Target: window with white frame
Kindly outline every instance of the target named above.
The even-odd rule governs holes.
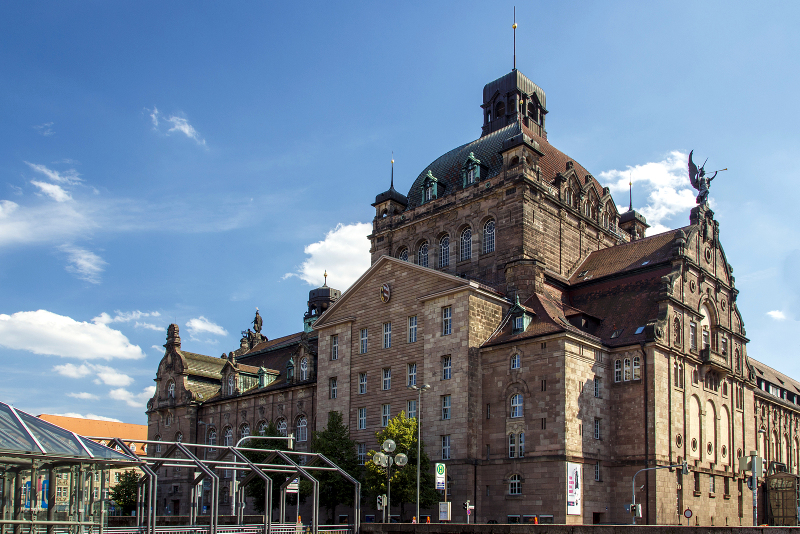
[[[410,400],[408,401],[407,402],[407,417],[411,419],[417,417],[417,401],[415,400]]]
[[[708,330],[704,328],[702,331],[702,341],[703,347],[704,349],[709,347],[710,345],[710,334]]]
[[[451,412],[451,395],[445,395],[441,397],[442,409],[442,420],[449,420]]]
[[[614,363],[614,380],[617,384],[618,383],[622,381],[622,362],[620,359],[616,359]]]
[[[279,419],[276,426],[279,434],[280,436],[287,437],[288,435],[288,427],[287,422],[285,419],[281,418],[282,419]]]
[[[384,427],[388,426],[390,418],[391,408],[390,409],[390,404],[383,404],[382,407],[382,420],[381,422],[383,427]]]
[[[330,339],[331,339],[331,360],[337,360],[338,358],[338,335],[332,335]]]
[[[337,377],[333,377],[329,379],[330,399],[336,399],[338,395],[338,390]]]
[[[268,426],[266,422],[267,421],[261,421],[257,426],[258,435],[264,436],[266,434]]]
[[[415,386],[417,383],[417,363],[408,363],[407,366],[407,386]]]
[[[626,382],[631,380],[631,362],[630,358],[625,358],[624,361],[624,381],[627,381]]]
[[[442,308],[442,335],[450,335],[452,332],[452,308],[449,306]]]
[[[440,239],[440,250],[439,267],[448,267],[450,259],[449,236],[445,236]]]
[[[601,382],[603,380],[599,377],[595,377],[593,383],[594,381],[594,397],[599,398],[601,397]]]
[[[308,358],[302,358],[300,364],[300,380],[306,380],[308,379],[308,375],[309,367]]]
[[[297,441],[302,442],[307,441],[307,420],[305,416],[298,417],[297,426]]]
[[[633,359],[633,380],[638,380],[641,378],[640,371],[640,359],[637,355]]]
[[[694,350],[698,349],[697,348],[697,327],[696,323],[692,321],[690,324],[690,348]]]
[[[594,467],[594,480],[597,481],[601,481],[600,461],[596,461]]]
[[[449,380],[452,375],[452,360],[451,356],[447,355],[442,357],[442,380]]]
[[[450,435],[441,435],[441,460],[447,460],[451,458],[451,444]]]
[[[207,444],[213,447],[216,446],[217,442],[217,434],[216,429],[212,428],[208,431],[207,438]],[[210,452],[215,452],[215,449],[211,447]]]
[[[517,418],[522,417],[523,413],[523,399],[521,394],[515,394],[511,396],[511,401],[510,418]]]
[[[467,228],[462,232],[461,237],[460,261],[469,260],[471,257],[472,237],[471,233],[471,229]]]
[[[486,253],[494,252],[495,248],[495,224],[494,220],[490,220],[484,225],[483,234],[483,252]]]
[[[518,434],[518,455],[520,458],[524,457],[525,439],[524,431],[523,433]]]
[[[402,261],[408,261],[408,250],[407,248],[403,248],[398,255],[398,259]]]
[[[511,366],[510,364],[511,369],[519,369],[520,367],[520,357],[519,353],[514,353],[511,358]]]
[[[174,399],[175,397],[175,382],[171,379],[168,383],[167,390],[167,394],[168,398]]]
[[[514,318],[514,330],[517,331],[522,331],[524,328],[524,317],[521,315]]]
[[[367,353],[368,343],[368,329],[363,327],[360,331],[360,353],[363,354]]]
[[[391,389],[391,368],[383,368],[382,373],[383,378],[382,383],[382,389],[387,390]]]
[[[363,407],[362,408],[358,408],[358,421],[357,426],[359,430],[363,430],[366,429],[366,409],[367,408]]]
[[[512,433],[508,435],[508,458],[516,458],[516,434]]]
[[[419,266],[428,267],[428,251],[429,247],[427,241],[419,247],[418,254],[418,260],[417,262]]]
[[[599,440],[601,439],[601,419],[595,417],[594,422],[594,439]]]
[[[383,324],[383,348],[386,349],[391,348],[391,324],[392,323],[388,322]]]
[[[358,461],[359,465],[365,465],[366,463],[366,444],[364,443],[358,443],[357,446]]]
[[[517,474],[513,474],[509,479],[509,495],[521,495],[521,477]]]
[[[408,342],[413,343],[417,341],[417,316],[410,316],[408,319]]]
[[[359,373],[359,394],[366,394],[367,390],[367,373]]]
[[[228,375],[228,394],[231,395],[235,394],[235,378],[233,374]]]
[[[240,426],[240,438],[244,438],[250,436],[250,428],[249,424],[245,423]]]

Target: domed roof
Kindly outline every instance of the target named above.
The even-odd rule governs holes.
[[[546,139],[538,135],[517,120],[502,128],[452,150],[439,157],[424,169],[415,180],[408,193],[408,209],[412,209],[422,204],[422,183],[429,170],[440,183],[445,185],[445,196],[462,188],[461,169],[471,152],[488,170],[481,180],[489,179],[501,172],[503,163],[501,153],[504,141],[523,134],[532,140],[531,144],[543,154],[539,160],[542,180],[552,184],[557,173],[566,171],[568,162],[572,162],[574,169],[582,180],[590,173],[571,158],[551,145]],[[592,177],[592,181],[598,196],[603,197],[603,187]]]

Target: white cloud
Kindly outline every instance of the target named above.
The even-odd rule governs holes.
[[[51,415],[76,418],[98,420],[102,421],[115,422],[122,422],[121,420],[89,413],[90,414],[83,415],[78,413],[70,412],[65,413],[53,414]]]
[[[113,386],[122,386],[122,387],[130,385],[133,381],[131,377],[112,368],[107,366],[96,365],[92,365],[93,370],[97,373],[98,378],[93,381],[97,384],[103,384]]]
[[[185,324],[192,339],[201,334],[207,334],[223,336],[228,335],[228,332],[222,327],[212,322],[203,316],[191,319]]]
[[[102,324],[121,323],[126,323],[144,318],[153,317],[160,317],[161,313],[157,311],[149,312],[144,312],[137,310],[128,312],[124,312],[119,310],[115,310],[114,315],[116,316],[112,317],[107,313],[105,311],[91,321]],[[138,322],[136,324],[138,327]]]
[[[28,351],[36,354],[49,355],[86,360],[102,359],[106,360],[119,359],[141,359],[145,356],[139,346],[131,344],[125,335],[101,323],[76,321],[69,317],[56,314],[46,310],[17,312],[11,315],[0,314],[0,345],[10,349]]]
[[[785,314],[781,311],[777,310],[775,310],[767,312],[767,315],[771,317],[773,319],[780,321],[785,320],[786,318]]]
[[[90,374],[92,371],[87,364],[81,364],[80,366],[70,363],[54,366],[52,370],[60,374],[72,378],[81,378]]]
[[[147,386],[141,393],[135,394],[123,388],[112,389],[109,393],[109,398],[126,402],[129,406],[137,408],[144,407],[147,401],[152,397],[155,392],[155,386]]]
[[[205,145],[206,143],[204,139],[202,139],[197,131],[186,119],[172,115],[165,120],[173,125],[168,131],[167,133],[178,131],[184,134],[191,139],[201,145]]]
[[[639,190],[643,189],[647,195],[647,204],[643,207],[637,207],[638,201],[634,197],[634,208],[645,216],[650,226],[646,234],[653,235],[670,229],[669,219],[678,214],[686,212],[696,205],[696,192],[690,185],[687,167],[688,155],[679,151],[672,151],[663,160],[628,167],[624,170],[609,170],[599,174],[599,181],[608,185],[612,193],[623,193],[629,191],[629,182],[633,182]],[[622,201],[618,207],[623,212],[627,210]],[[688,223],[688,218],[680,224],[680,227]]]
[[[157,129],[159,123],[158,118],[159,112],[155,106],[154,107],[150,114],[154,129]]]
[[[67,393],[67,396],[78,399],[87,400],[98,400],[99,398],[98,396],[87,392],[82,392],[76,393],[70,392],[72,393]]]
[[[155,350],[157,352],[163,355],[165,351],[164,347],[162,346],[156,345],[152,345],[151,348]]]
[[[143,328],[151,330],[160,332],[165,330],[165,329],[157,325],[151,323],[143,322],[136,322],[134,326],[138,328]]]
[[[31,180],[30,183],[40,189],[42,193],[43,193],[50,197],[57,202],[65,202],[73,199],[71,195],[60,186],[56,184]]]
[[[0,200],[0,219],[6,218],[10,216],[14,212],[18,209],[19,205],[12,201],[4,200]]]
[[[58,172],[40,164],[36,164],[25,161],[28,166],[35,171],[45,176],[49,179],[54,182],[62,183],[72,185],[79,183],[83,181],[80,177],[79,173],[74,169],[69,169],[63,172]]]
[[[372,224],[364,223],[345,224],[339,223],[334,229],[328,232],[323,240],[306,246],[304,252],[309,256],[302,264],[297,273],[287,273],[283,278],[294,276],[301,278],[312,286],[321,286],[325,280],[323,274],[327,270],[329,277],[329,285],[343,291],[349,287],[370,265],[369,240],[365,237],[372,232]]]
[[[38,131],[38,133],[46,137],[54,135],[56,133],[51,129],[55,122],[49,122],[33,126],[34,129]]]
[[[68,264],[65,269],[79,278],[88,282],[96,284],[100,283],[100,277],[107,263],[102,258],[90,251],[70,245],[63,245],[58,249],[68,254]]]

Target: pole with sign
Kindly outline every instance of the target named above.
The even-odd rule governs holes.
[[[435,465],[436,469],[435,488],[437,490],[446,490],[446,464],[442,463],[436,463]],[[448,499],[445,493],[445,501]]]

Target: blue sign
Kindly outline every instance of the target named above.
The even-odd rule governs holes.
[[[49,480],[42,481],[41,494],[41,508],[46,509],[48,508],[47,496],[48,492]]]

